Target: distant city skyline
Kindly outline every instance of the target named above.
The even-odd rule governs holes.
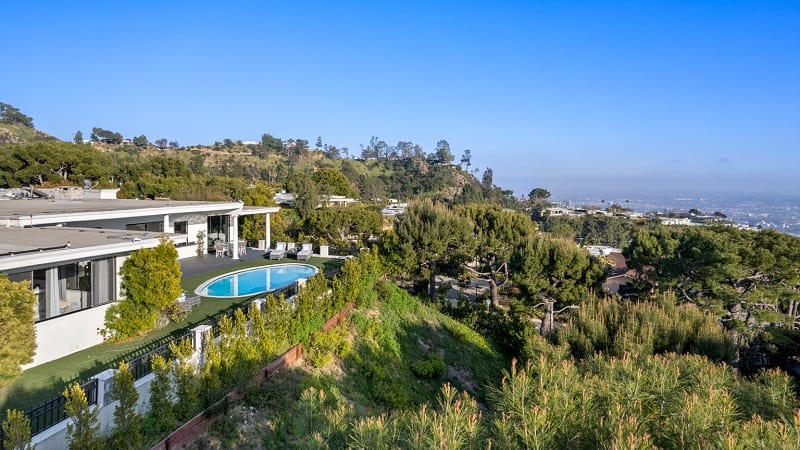
[[[800,3],[794,2],[469,2],[237,2],[61,2],[39,1],[4,4],[0,24],[8,37],[0,69],[0,102],[10,103],[34,118],[37,128],[69,141],[78,129],[88,138],[93,126],[117,131],[128,137],[145,133],[151,141],[163,137],[184,144],[208,144],[225,139],[258,140],[263,132],[283,138],[321,139],[357,155],[373,135],[393,145],[399,140],[410,140],[432,153],[438,140],[447,139],[457,162],[466,148],[472,150],[472,169],[492,167],[496,184],[522,195],[539,186],[561,196],[595,192],[800,192],[800,24]]]

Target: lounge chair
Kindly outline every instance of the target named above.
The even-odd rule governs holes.
[[[312,255],[312,244],[310,243],[303,243],[302,248],[298,251],[296,256],[298,260],[308,260]]]
[[[285,255],[286,251],[286,242],[277,242],[275,248],[269,252],[269,260],[278,260],[282,259]]]

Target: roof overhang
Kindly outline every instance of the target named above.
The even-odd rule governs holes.
[[[280,211],[280,207],[267,207],[251,206],[247,206],[242,208],[242,210],[234,213],[233,215],[241,216],[261,214],[269,214],[276,213]]]
[[[242,208],[242,202],[225,202],[223,203],[212,203],[162,206],[158,207],[131,208],[123,209],[45,214],[34,214],[15,217],[5,217],[0,220],[0,224],[9,227],[29,227],[67,223],[131,218],[175,214],[198,213],[234,213]]]

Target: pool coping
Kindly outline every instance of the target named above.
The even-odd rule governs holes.
[[[291,263],[272,264],[267,264],[258,266],[254,266],[222,274],[214,277],[199,284],[197,288],[195,288],[194,293],[204,298],[215,299],[228,299],[243,298],[267,294],[274,291],[282,288],[283,287],[235,296],[225,296],[215,295],[211,296],[206,293],[200,293],[201,289],[205,289],[209,285],[222,278],[240,273],[250,272],[266,268],[277,268],[287,266],[303,266],[312,268],[316,271],[312,276],[319,274],[321,269],[313,265],[305,263]],[[304,277],[294,280],[307,279],[310,277]]]

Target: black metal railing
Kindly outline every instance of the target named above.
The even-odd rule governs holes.
[[[66,400],[62,394],[45,401],[29,409],[24,413],[29,417],[31,424],[31,436],[34,436],[54,426],[67,418],[64,408]],[[170,343],[180,343],[183,339],[188,337],[191,341],[193,346],[196,346],[195,335],[192,331],[170,339],[165,343],[129,360],[130,370],[135,380],[141,379],[152,372],[152,359],[156,354],[168,359],[171,357]],[[98,391],[98,379],[92,379],[81,385],[85,392],[90,405],[97,405]],[[222,317],[227,316],[232,320],[235,313],[234,311],[225,312],[209,320],[214,337],[219,335],[219,322]],[[273,291],[268,294],[276,296],[284,295],[288,298],[297,293],[296,283]],[[0,427],[0,450],[3,450],[3,432]],[[326,273],[326,277],[330,278],[339,271],[335,271],[331,273]],[[247,307],[243,304],[238,307]]]
[[[36,435],[66,419],[67,415],[65,409],[66,399],[63,395],[59,395],[31,408],[25,412],[30,421],[31,435]],[[98,383],[97,379],[92,379],[81,385],[86,395],[88,404],[93,405],[97,404],[98,388]],[[0,447],[1,449],[4,436],[0,428]]]
[[[135,380],[137,380],[144,377],[152,372],[152,358],[158,354],[168,360],[171,356],[171,352],[170,345],[173,343],[178,344],[184,339],[188,337],[194,347],[195,341],[194,333],[191,331],[172,339],[168,342],[157,347],[129,361],[130,370]]]

